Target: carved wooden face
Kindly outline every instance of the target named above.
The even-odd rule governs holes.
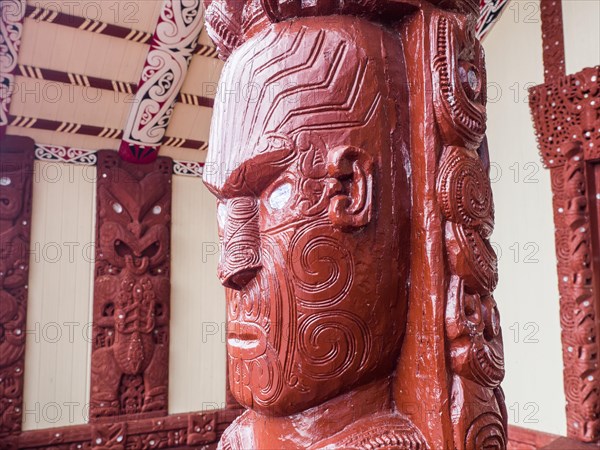
[[[8,220],[13,221],[22,213],[23,207],[23,193],[28,190],[26,186],[31,177],[31,173],[25,173],[21,164],[17,162],[13,162],[9,161],[3,164],[2,176],[0,176],[0,220]]]
[[[140,274],[154,270],[164,262],[168,254],[169,229],[170,191],[165,184],[164,176],[158,172],[135,175],[119,168],[115,168],[109,184],[101,186],[97,195],[101,196],[99,214],[103,220],[100,227],[98,244],[101,258],[106,260],[116,272],[126,267],[131,273]]]
[[[407,177],[406,78],[399,41],[375,25],[350,17],[336,18],[335,25],[309,18],[273,25],[272,33],[256,35],[233,53],[222,74],[220,92],[215,105],[210,147],[203,181],[218,198],[218,216],[222,253],[217,275],[227,288],[228,324],[227,343],[231,390],[241,404],[267,414],[286,415],[299,412],[373,379],[390,375],[396,364],[405,327],[408,276],[410,196]]]

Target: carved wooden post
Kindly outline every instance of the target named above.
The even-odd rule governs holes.
[[[212,2],[207,9],[207,28],[226,63],[216,100],[204,181],[218,199],[218,220],[223,251],[218,276],[227,289],[228,321],[227,345],[231,392],[247,410],[225,433],[220,444],[223,449],[270,448],[386,448],[481,450],[506,448],[506,413],[500,383],[504,375],[501,330],[493,293],[497,280],[496,257],[488,241],[494,221],[485,130],[486,77],[482,49],[473,33],[479,2],[462,0],[440,2],[319,0],[315,2],[264,0]]]
[[[0,443],[8,441],[10,435],[18,434],[21,429],[22,413],[26,318],[27,306],[31,219],[34,142],[29,138],[13,136],[6,136],[0,143]]]
[[[162,157],[150,164],[138,165],[122,161],[115,151],[98,151],[96,263],[95,270],[90,421],[96,421],[102,418],[114,419],[119,415],[158,416],[167,414],[169,332],[171,183],[172,160]]]
[[[589,442],[600,440],[600,385],[598,332],[600,267],[597,259],[600,254],[598,211],[598,165],[600,161],[600,67],[587,68],[575,74],[566,76],[565,72],[561,1],[543,0],[541,4],[545,83],[531,88],[529,102],[543,163],[550,171],[552,185],[561,321],[568,437]]]

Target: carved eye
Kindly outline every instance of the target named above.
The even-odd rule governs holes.
[[[112,208],[113,206],[113,210],[118,214],[121,214],[123,210],[123,208],[121,204],[119,203],[113,203]]]
[[[277,210],[281,209],[282,207],[286,205],[291,195],[292,187],[290,183],[284,183],[276,188],[270,195],[268,199],[270,205],[272,209]]]
[[[220,226],[223,227],[226,219],[227,213],[227,209],[225,204],[223,203],[218,204],[217,213],[218,221]]]
[[[476,100],[480,94],[481,88],[480,78],[477,70],[474,65],[463,60],[458,67],[459,77],[462,84],[467,94],[472,100]]]
[[[0,180],[0,185],[3,186],[7,186],[11,184],[12,180],[8,177],[1,177]]]
[[[157,205],[153,207],[152,212],[154,215],[158,215],[160,214],[162,210],[161,206]]]

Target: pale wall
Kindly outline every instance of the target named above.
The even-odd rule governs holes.
[[[488,72],[488,135],[492,164],[492,177],[496,208],[496,227],[492,239],[499,254],[500,282],[495,296],[501,310],[506,360],[506,378],[504,383],[510,422],[521,426],[559,434],[566,434],[564,403],[556,263],[549,173],[542,166],[538,153],[527,101],[527,87],[542,82],[543,76],[539,2],[512,0],[498,23],[484,42]],[[593,0],[563,0],[565,27],[566,61],[568,74],[600,63],[600,2]]]

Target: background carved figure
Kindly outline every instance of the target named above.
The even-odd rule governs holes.
[[[126,414],[166,412],[167,405],[169,297],[170,293],[169,268],[171,187],[171,160],[161,157],[152,165],[143,166],[122,162],[114,152],[103,151],[98,154],[98,225],[92,363],[91,419]]]
[[[0,443],[8,435],[20,431],[22,414],[25,337],[27,304],[32,196],[33,154],[34,144],[31,139],[20,137],[7,137],[1,142],[0,157]]]

